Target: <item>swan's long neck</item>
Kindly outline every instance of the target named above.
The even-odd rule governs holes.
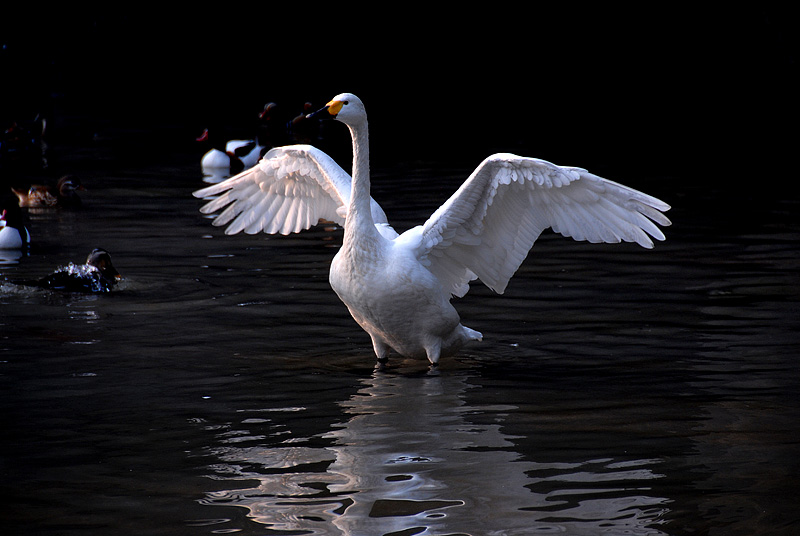
[[[353,158],[351,194],[348,209],[347,223],[345,227],[345,236],[360,236],[362,240],[367,237],[371,237],[377,235],[371,211],[370,192],[369,145],[368,129],[366,119],[363,122],[354,126],[348,125],[350,130],[353,144]]]

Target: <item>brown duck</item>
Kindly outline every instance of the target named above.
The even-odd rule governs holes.
[[[12,190],[19,200],[20,207],[55,207],[80,206],[81,200],[77,193],[80,190],[85,190],[79,179],[70,175],[66,175],[59,179],[55,187],[44,185],[33,185],[27,190],[12,188]]]

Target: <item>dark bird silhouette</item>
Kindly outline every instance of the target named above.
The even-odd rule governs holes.
[[[16,284],[60,291],[88,293],[101,293],[110,292],[122,277],[113,265],[109,252],[96,247],[88,256],[85,264],[76,264],[70,263],[57,269],[49,275],[36,280],[24,281],[11,281]]]

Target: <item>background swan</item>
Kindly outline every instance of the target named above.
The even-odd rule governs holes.
[[[390,348],[407,357],[426,357],[434,365],[469,341],[482,339],[482,334],[462,325],[450,299],[467,294],[469,281],[477,279],[501,294],[542,231],[549,227],[563,235],[592,242],[635,242],[648,249],[654,245],[650,237],[665,240],[656,224],[671,225],[663,212],[671,207],[656,198],[599,177],[581,168],[557,166],[543,160],[499,153],[486,158],[455,193],[426,222],[399,235],[387,224],[385,214],[370,196],[368,124],[364,104],[354,95],[346,93],[337,96],[317,113],[335,118],[348,126],[353,142],[353,178],[323,152],[305,144],[271,149],[257,166],[221,183],[194,192],[195,197],[213,197],[200,210],[208,214],[224,208],[214,221],[217,226],[227,225],[226,234],[267,232],[286,234],[306,229],[324,218],[344,225],[343,243],[331,265],[329,283],[361,327],[370,335],[378,362],[385,363]]]

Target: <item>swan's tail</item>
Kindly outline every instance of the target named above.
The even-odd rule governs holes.
[[[463,335],[466,341],[482,341],[482,333],[471,329],[461,325]]]

